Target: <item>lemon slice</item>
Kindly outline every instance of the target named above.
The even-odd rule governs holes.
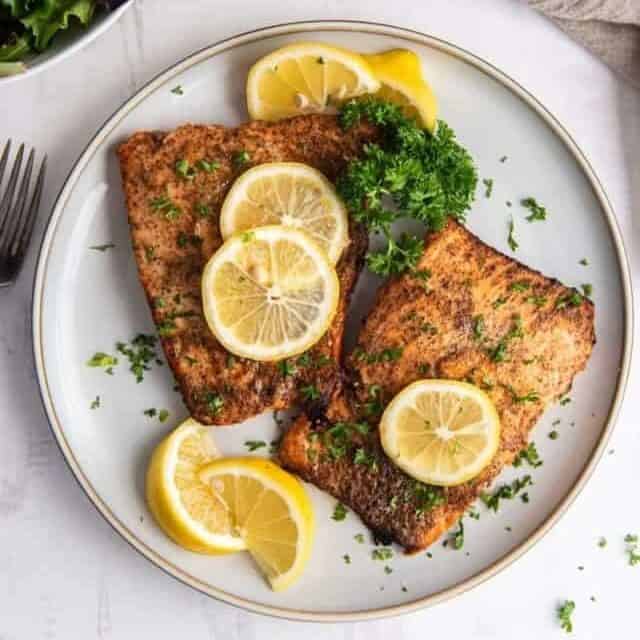
[[[253,458],[228,458],[212,462],[200,471],[200,480],[214,490],[228,506],[232,515],[234,527],[274,590],[279,591],[289,586],[300,577],[310,556],[314,534],[314,518],[311,502],[300,481],[268,460]]]
[[[330,183],[324,175],[312,167],[301,163],[283,163],[264,163],[249,169],[237,179],[226,197],[221,210],[220,225],[222,237],[226,239],[235,233],[261,226],[278,224],[303,229],[325,250],[332,263],[336,263],[349,240],[347,211]]]
[[[436,126],[437,119],[437,104],[435,96],[430,86],[423,78],[420,59],[414,52],[403,49],[394,49],[383,53],[364,56],[376,76],[381,83],[381,87],[375,96],[393,102],[401,106],[406,115],[414,118],[425,128],[433,132]]]
[[[380,427],[381,441],[386,454],[402,469],[412,477],[428,484],[447,486],[459,485],[478,475],[490,462],[497,450],[500,438],[500,421],[494,405],[488,396],[476,386],[451,380],[421,380],[410,385],[395,396],[384,412]]]
[[[211,330],[222,345],[235,355],[261,361],[280,360],[306,351],[324,335],[336,313],[340,287],[336,272],[325,253],[305,232],[285,226],[265,226],[237,234],[228,239],[207,263],[202,278],[202,294],[204,313]]]
[[[362,56],[348,50],[326,44],[310,42],[300,42],[280,48],[256,62],[249,72],[246,89],[248,110],[252,119],[275,120],[301,114],[326,112],[337,104],[363,94],[376,92],[381,85]]]
[[[148,505],[157,522],[167,535],[183,548],[202,553],[226,553],[245,549],[246,545],[233,529],[231,515],[226,505],[210,487],[199,480],[198,472],[206,464],[219,457],[219,453],[213,440],[210,429],[188,418],[159,444],[152,455],[146,478],[146,495]]]

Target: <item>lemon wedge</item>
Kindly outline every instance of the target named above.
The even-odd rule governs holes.
[[[202,296],[204,313],[210,329],[222,345],[235,355],[261,361],[275,361],[302,353],[315,344],[326,332],[337,310],[340,288],[336,272],[322,248],[304,231],[284,226],[266,226],[236,234],[227,240],[207,263],[202,276]]]
[[[368,93],[374,93],[381,87],[379,82],[362,56],[348,50],[322,43],[302,42],[285,46],[267,55],[254,64],[248,75],[246,90],[248,111],[252,119],[273,120],[309,113],[322,113],[351,98]]]
[[[148,506],[163,531],[180,546],[195,552],[217,554],[242,550],[246,548],[244,541],[235,532],[230,511],[220,497],[206,484],[200,481],[198,472],[206,464],[220,456],[211,435],[211,430],[189,418],[161,442],[153,453],[146,477],[146,495]]]
[[[497,450],[500,438],[500,421],[493,403],[485,393],[474,385],[450,380],[420,380],[408,386],[395,396],[384,412],[380,426],[381,439],[384,450],[391,460],[412,477],[428,484],[444,486],[453,486],[461,484],[478,475],[490,462]]]
[[[314,534],[314,519],[312,505],[300,481],[268,460],[253,458],[230,458],[215,461],[203,468],[200,473],[200,480],[211,488],[229,506],[235,530],[245,543],[250,553],[275,591],[284,590],[300,577],[310,556]]]
[[[402,107],[405,114],[416,119],[423,127],[433,132],[436,128],[437,118],[437,104],[435,96],[430,86],[423,78],[420,59],[414,52],[403,49],[394,49],[383,53],[363,56],[382,85],[375,95],[380,98],[398,104]]]
[[[285,226],[303,229],[324,249],[332,263],[336,263],[349,240],[347,211],[332,185],[322,173],[305,163],[264,163],[249,169],[236,180],[225,199],[220,213],[220,231],[225,240],[238,231],[249,230],[260,226],[281,224]]]

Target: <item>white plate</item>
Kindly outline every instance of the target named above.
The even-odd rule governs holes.
[[[81,26],[79,22],[75,21],[68,28],[61,31],[54,38],[51,45],[42,53],[30,55],[25,62],[27,68],[24,72],[10,76],[0,77],[0,86],[32,76],[51,67],[68,56],[80,50],[101,34],[111,27],[128,8],[132,6],[132,2],[130,1],[112,11],[108,12],[102,11],[98,12],[87,27]]]
[[[629,361],[632,312],[628,271],[618,227],[602,189],[587,162],[567,133],[533,97],[496,69],[452,45],[420,34],[375,24],[325,22],[279,26],[235,37],[195,54],[159,76],[124,105],[96,135],[78,161],[58,199],[41,250],[34,291],[34,350],[44,404],[57,440],[75,476],[98,509],[124,538],[160,567],[203,592],[254,611],[307,620],[353,620],[401,613],[443,600],[482,582],[518,557],[550,528],[583,486],[605,446],[624,390]],[[187,552],[174,545],[156,528],[143,502],[143,479],[148,456],[158,440],[186,414],[166,367],[155,368],[139,386],[122,363],[113,377],[84,365],[96,350],[112,352],[116,341],[153,331],[130,246],[114,146],[138,129],[169,129],[186,121],[236,124],[245,119],[244,83],[248,67],[259,57],[286,43],[300,39],[328,41],[368,52],[407,46],[418,52],[440,101],[442,117],[451,124],[477,161],[480,176],[495,179],[492,198],[486,199],[481,186],[467,223],[486,242],[507,253],[507,220],[513,213],[520,248],[515,256],[523,262],[569,284],[593,283],[598,342],[586,372],[578,376],[570,405],[549,409],[533,433],[546,465],[535,471],[530,503],[508,502],[497,515],[480,508],[480,521],[467,520],[467,541],[462,552],[434,545],[432,558],[395,555],[390,576],[370,556],[371,544],[358,544],[353,536],[365,529],[352,513],[340,524],[329,518],[335,501],[310,486],[319,524],[313,559],[301,581],[285,593],[271,593],[245,554],[212,559]],[[244,440],[269,439],[276,433],[272,417],[266,415],[239,426],[215,431],[223,453],[245,453]],[[532,194],[551,212],[545,223],[528,224],[518,200]],[[376,283],[367,275],[360,282],[351,315],[352,330],[366,309]],[[172,418],[164,425],[141,415],[145,407],[169,408]],[[88,250],[89,245],[115,241],[116,249],[103,253]],[[546,435],[559,417],[561,438],[552,442]],[[92,412],[88,406],[98,393],[103,407]],[[512,478],[519,470],[506,470],[501,480]],[[347,566],[342,558],[348,552],[353,562]],[[181,84],[184,95],[170,92]],[[578,264],[586,256],[590,266]]]

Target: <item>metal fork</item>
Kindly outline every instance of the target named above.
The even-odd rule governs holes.
[[[11,285],[16,279],[22,265],[31,237],[42,193],[46,170],[46,154],[41,162],[30,203],[27,204],[35,158],[35,149],[31,149],[21,181],[18,185],[26,145],[20,144],[7,184],[5,192],[0,201],[0,287]],[[0,158],[0,189],[8,162],[12,141],[8,140]]]

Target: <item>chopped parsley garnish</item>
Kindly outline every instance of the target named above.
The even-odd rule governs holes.
[[[640,564],[640,555],[639,540],[638,535],[632,534],[627,534],[624,539],[627,546],[626,551],[629,561],[629,566],[635,566]]]
[[[565,406],[570,403],[571,403],[571,398],[567,396],[566,396],[560,400],[560,404],[561,406]]]
[[[303,399],[307,401],[312,401],[316,400],[320,398],[320,392],[315,385],[311,384],[300,388],[300,391]]]
[[[514,231],[515,233],[515,225],[513,217],[511,217],[509,222],[508,231],[508,236],[507,241],[511,251],[515,252],[518,249],[519,245],[515,238]]]
[[[167,318],[158,323],[157,327],[158,329],[158,333],[161,337],[165,337],[170,336],[177,327],[176,323],[171,318]]]
[[[513,467],[520,467],[525,462],[534,468],[542,466],[543,462],[540,458],[539,453],[534,442],[530,442],[528,446],[519,452],[513,463]]]
[[[181,85],[178,85],[171,89],[171,93],[176,95],[180,95],[180,96],[184,94],[184,91]]]
[[[499,161],[502,163],[507,162],[505,161],[509,158],[505,155],[501,157]]]
[[[163,423],[168,419],[170,414],[168,410],[164,409],[161,409],[158,414],[158,418],[161,423]]]
[[[151,362],[161,363],[158,358],[155,347],[158,339],[153,335],[139,334],[128,344],[121,342],[116,343],[116,350],[128,359],[130,365],[129,369],[134,375],[138,384],[144,379],[144,372],[151,369]]]
[[[522,327],[522,318],[516,314],[512,316],[513,324],[509,330],[494,347],[488,350],[488,354],[491,360],[496,363],[503,362],[506,360],[508,342],[516,338],[522,338],[524,334]]]
[[[390,574],[394,571],[393,570],[390,566],[386,565],[385,564],[384,569],[385,574],[389,575]]]
[[[506,353],[507,347],[506,343],[503,338],[493,349],[489,349],[489,355],[492,361],[497,363],[505,361],[506,357]]]
[[[155,408],[150,408],[145,410],[144,409],[143,414],[147,417],[152,418],[156,416],[157,414],[157,409]]]
[[[93,410],[100,408],[101,404],[101,400],[99,395],[97,395],[90,405],[90,409]]]
[[[214,416],[219,414],[222,410],[224,406],[224,399],[220,393],[217,392],[207,391],[204,399],[207,406],[208,411]]]
[[[579,262],[580,265],[584,266],[588,266],[589,263],[587,258],[582,258]]]
[[[492,305],[493,309],[497,309],[508,301],[505,297],[500,297],[494,301]]]
[[[177,175],[186,180],[192,180],[196,177],[197,172],[196,168],[190,165],[189,161],[185,159],[180,159],[176,161],[175,168]]]
[[[351,558],[349,554],[345,554],[343,555],[343,559],[345,563],[346,564],[351,564]]]
[[[107,250],[115,248],[116,246],[113,242],[109,242],[101,245],[94,245],[89,247],[90,250],[93,250],[103,252],[107,251]]]
[[[430,371],[431,368],[429,363],[420,363],[417,368],[419,373],[423,376],[425,376],[429,375]]]
[[[112,374],[113,372],[112,367],[118,364],[118,358],[103,352],[96,352],[86,364],[90,367],[100,368],[104,368],[106,372]]]
[[[348,512],[347,508],[340,502],[336,502],[333,513],[331,517],[334,521],[341,521],[345,520]]]
[[[295,364],[286,359],[284,359],[278,362],[277,367],[282,376],[285,377],[293,376],[297,372],[297,368]]]
[[[493,494],[481,493],[481,499],[487,507],[495,512],[498,511],[500,504],[500,500],[505,499],[510,500],[514,498],[525,488],[533,484],[532,477],[528,474],[521,478],[517,478],[510,484],[501,485]]]
[[[357,359],[365,362],[368,364],[397,361],[402,355],[403,351],[403,347],[389,347],[391,348],[386,348],[379,352],[375,353],[367,353],[360,349],[356,350],[354,354]]]
[[[479,520],[480,518],[480,513],[472,509],[473,510],[468,511],[467,514],[469,517],[475,520]]]
[[[510,284],[509,289],[511,291],[519,292],[523,292],[531,288],[531,284],[527,281],[517,281],[519,282],[514,282]]]
[[[523,404],[529,402],[540,402],[540,397],[538,391],[530,391],[524,395],[518,395],[512,386],[508,385],[507,389],[511,395],[513,401],[517,404]]]
[[[226,368],[232,368],[236,363],[236,359],[234,355],[232,354],[228,354],[226,358],[225,364]]]
[[[356,449],[354,456],[354,464],[367,466],[373,473],[377,472],[378,468],[378,464],[377,457],[372,452],[368,452],[365,448],[360,447]]]
[[[200,170],[206,173],[212,173],[219,168],[220,164],[216,161],[210,161],[203,159],[201,159],[196,162],[196,167]]]
[[[458,522],[459,528],[455,533],[453,537],[453,548],[456,550],[461,550],[464,546],[464,525],[462,519]]]
[[[278,438],[269,442],[269,449],[268,453],[271,455],[275,455],[277,452],[279,448],[281,442],[281,438]],[[276,413],[277,412],[274,412],[274,417]]]
[[[354,539],[357,543],[362,544],[365,542],[365,538],[364,534],[360,533],[359,533],[355,535],[354,534]]]
[[[579,306],[583,301],[583,296],[577,291],[573,290],[571,293],[557,298],[555,305],[555,309],[562,309],[568,306]]]
[[[603,548],[605,548],[607,545],[607,539],[604,537],[600,537],[598,541],[598,547]]]
[[[247,447],[248,451],[251,452],[255,451],[259,449],[267,446],[267,442],[260,440],[248,440],[244,442],[244,446]]]
[[[319,64],[325,64],[325,61],[323,57],[321,56],[317,58],[316,61]]]
[[[562,605],[558,607],[557,612],[558,619],[560,623],[561,628],[568,633],[572,633],[573,627],[571,617],[575,610],[575,601],[566,600]]]
[[[526,298],[526,302],[533,304],[537,307],[541,307],[545,305],[547,303],[548,299],[548,298],[544,296],[534,295],[533,295]]]
[[[211,207],[201,202],[197,202],[195,206],[195,209],[200,218],[205,218],[211,215]]]
[[[546,220],[547,216],[547,212],[545,207],[541,205],[532,197],[529,197],[521,200],[521,205],[530,211],[530,215],[526,216],[526,220],[530,222],[537,221],[542,221]]]
[[[241,150],[236,152],[232,155],[232,160],[233,164],[237,167],[241,167],[248,163],[250,159],[249,153],[245,150]]]
[[[161,196],[150,200],[149,204],[154,211],[162,213],[167,220],[171,221],[177,219],[182,213],[181,209],[176,205],[166,196]]]
[[[374,416],[379,414],[383,411],[382,396],[381,397],[382,391],[380,385],[369,385],[368,392],[369,400],[363,404],[363,410],[367,416]]]
[[[145,249],[145,258],[147,262],[151,262],[155,257],[155,248],[152,246],[146,246]]]
[[[240,237],[243,243],[248,243],[254,240],[255,238],[255,232],[251,231],[245,231],[240,234]]]
[[[494,180],[490,178],[486,178],[482,180],[482,181],[485,187],[485,196],[486,198],[490,198],[492,194],[494,182]]]
[[[581,287],[583,291],[584,296],[588,298],[592,296],[593,290],[593,285],[588,283],[586,283],[581,285]]]
[[[441,230],[449,216],[462,221],[473,200],[477,181],[477,174],[471,156],[456,140],[452,129],[440,120],[435,135],[421,129],[414,120],[405,116],[399,106],[370,97],[350,101],[341,108],[340,123],[346,130],[365,119],[380,128],[383,135],[381,144],[372,143],[365,146],[361,156],[351,161],[337,180],[337,190],[354,218],[365,225],[370,232],[378,232],[386,239],[387,245],[382,251],[368,254],[367,261],[369,269],[381,276],[396,274],[415,267],[423,249],[423,241],[416,236],[404,234],[397,239],[391,235],[392,223],[401,218],[412,218],[421,222],[430,230]]]
[[[485,329],[484,317],[482,315],[478,315],[473,318],[473,335],[474,339],[478,340],[482,339]]]
[[[431,510],[445,501],[445,500],[442,490],[433,486],[425,484],[419,481],[416,481],[414,487],[414,496],[417,504],[416,515],[421,515]]]
[[[559,432],[556,430],[552,430],[548,435],[549,439],[553,440],[557,440],[559,437]]]
[[[373,560],[383,561],[387,561],[393,558],[393,552],[391,548],[385,547],[379,547],[372,550],[371,555]]]

